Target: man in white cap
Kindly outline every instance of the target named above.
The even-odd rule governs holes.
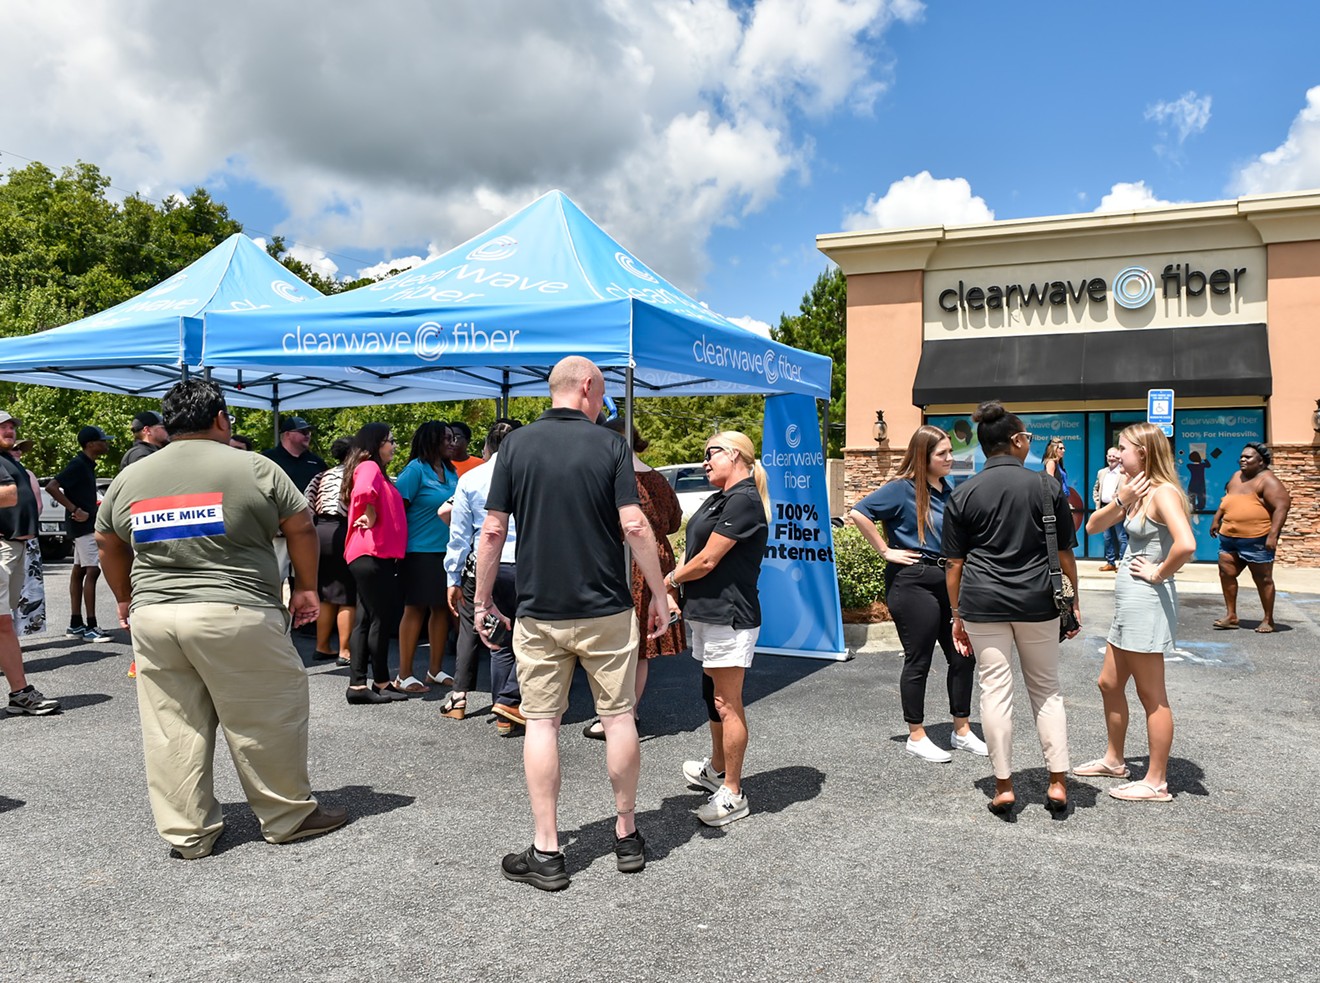
[[[47,483],[46,490],[56,502],[66,509],[66,531],[73,544],[73,563],[70,579],[71,616],[65,634],[98,643],[110,640],[110,636],[98,627],[96,612],[96,585],[100,572],[99,557],[94,535],[98,503],[98,490],[96,480],[96,461],[108,451],[110,438],[101,428],[89,425],[79,430],[78,439],[81,449],[61,472]]]
[[[168,443],[169,439],[162,416],[155,411],[145,410],[135,415],[131,423],[131,427],[135,442],[122,457],[120,463],[120,470],[154,452]]]
[[[21,422],[5,411],[0,410],[0,596],[8,601],[0,611],[0,669],[4,674],[9,691],[8,714],[48,715],[61,709],[58,701],[46,698],[26,680],[21,651],[11,611],[18,606],[24,579],[26,543],[38,533],[38,503],[27,472],[10,454],[17,444],[17,427]]]

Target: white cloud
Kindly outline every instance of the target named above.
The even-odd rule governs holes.
[[[339,267],[324,251],[317,247],[295,243],[290,245],[287,251],[290,256],[306,264],[316,273],[328,279],[334,279],[338,273]]]
[[[1232,182],[1231,187],[1236,195],[1269,193],[1320,187],[1320,85],[1307,90],[1305,106],[1293,120],[1286,140],[1273,150],[1262,154],[1239,170]]]
[[[766,338],[770,338],[771,332],[771,325],[765,322],[748,316],[726,318],[732,323],[740,327]]]
[[[969,182],[963,178],[934,178],[928,170],[893,182],[882,197],[871,195],[861,210],[845,215],[842,226],[846,231],[879,228],[896,228],[937,224],[950,225],[988,222],[994,220],[994,213],[981,198],[972,194]]]
[[[462,241],[553,187],[559,187],[652,266],[689,290],[698,287],[707,264],[704,248],[713,227],[734,222],[774,198],[786,177],[805,172],[811,153],[802,120],[847,110],[867,114],[890,80],[878,40],[893,22],[919,20],[922,6],[912,0],[584,0],[567,4],[490,0],[480,5],[401,0],[366,18],[350,0],[324,0],[312,18],[301,5],[239,0],[208,7],[153,0],[109,0],[96,4],[50,0],[7,10],[0,38],[0,89],[26,95],[0,103],[0,129],[8,149],[59,166],[80,158],[98,163],[122,188],[223,187],[227,178],[252,180],[278,193],[290,217],[272,232],[334,254]]]
[[[1095,212],[1111,212],[1132,211],[1176,204],[1175,202],[1157,198],[1152,190],[1142,181],[1127,183],[1115,183],[1109,192],[1103,196]]]
[[[1161,153],[1176,152],[1190,136],[1204,132],[1210,120],[1212,96],[1199,96],[1195,91],[1189,91],[1175,100],[1156,103],[1146,109],[1144,119],[1155,122],[1160,126],[1161,142],[1156,148]],[[1176,147],[1169,147],[1170,137],[1176,141]]]

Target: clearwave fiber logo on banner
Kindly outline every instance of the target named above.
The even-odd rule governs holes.
[[[768,540],[758,583],[763,618],[757,645],[759,651],[837,659],[846,656],[824,467],[824,456],[817,424],[815,400],[811,396],[785,395],[766,398],[761,462],[765,470],[771,506]]]
[[[486,329],[472,321],[461,321],[448,325],[430,319],[412,330],[377,327],[365,329],[338,329],[331,331],[305,329],[302,325],[283,335],[281,343],[285,353],[363,355],[413,355],[425,361],[437,361],[447,354],[506,354],[516,350],[516,341],[522,329]]]

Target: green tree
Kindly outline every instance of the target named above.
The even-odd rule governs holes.
[[[826,456],[842,457],[843,425],[845,408],[846,310],[846,279],[840,267],[832,267],[820,274],[810,290],[804,295],[798,315],[782,315],[778,327],[772,329],[772,338],[776,341],[801,349],[829,356],[833,361],[830,402],[828,412],[831,422]],[[823,427],[826,410],[822,406],[819,410]]]

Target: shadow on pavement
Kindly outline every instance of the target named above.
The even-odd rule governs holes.
[[[636,818],[638,827],[646,841],[648,862],[662,860],[674,850],[696,837],[717,838],[725,835],[726,829],[704,826],[695,816],[696,809],[710,797],[704,790],[691,789],[684,793],[664,798],[658,808],[638,813]],[[754,821],[758,814],[776,814],[791,805],[817,798],[823,789],[825,774],[817,769],[804,766],[788,766],[748,776],[742,785],[753,809],[748,821]],[[580,872],[599,858],[613,856],[615,819],[610,816],[561,834],[561,848],[565,848],[570,874]]]
[[[51,671],[67,667],[86,665],[102,661],[107,658],[126,657],[122,650],[116,651],[103,648],[91,649],[82,647],[71,651],[42,658],[24,658],[24,672],[31,674]],[[42,650],[48,651],[58,647],[66,647],[61,645],[53,645]],[[83,645],[70,640],[71,644]]]
[[[351,825],[358,820],[387,813],[414,804],[416,796],[378,792],[369,786],[349,785],[339,789],[316,791],[314,795],[320,805],[347,808],[349,815],[347,825]],[[214,847],[213,856],[247,843],[264,841],[255,815],[245,800],[221,805],[225,831]]]
[[[20,800],[9,798],[5,796],[0,796],[0,813],[11,811],[21,807],[26,804],[25,800]]]
[[[89,694],[61,695],[56,696],[61,705],[61,712],[66,713],[72,710],[82,709],[108,702],[114,698],[110,694],[96,693]]]

